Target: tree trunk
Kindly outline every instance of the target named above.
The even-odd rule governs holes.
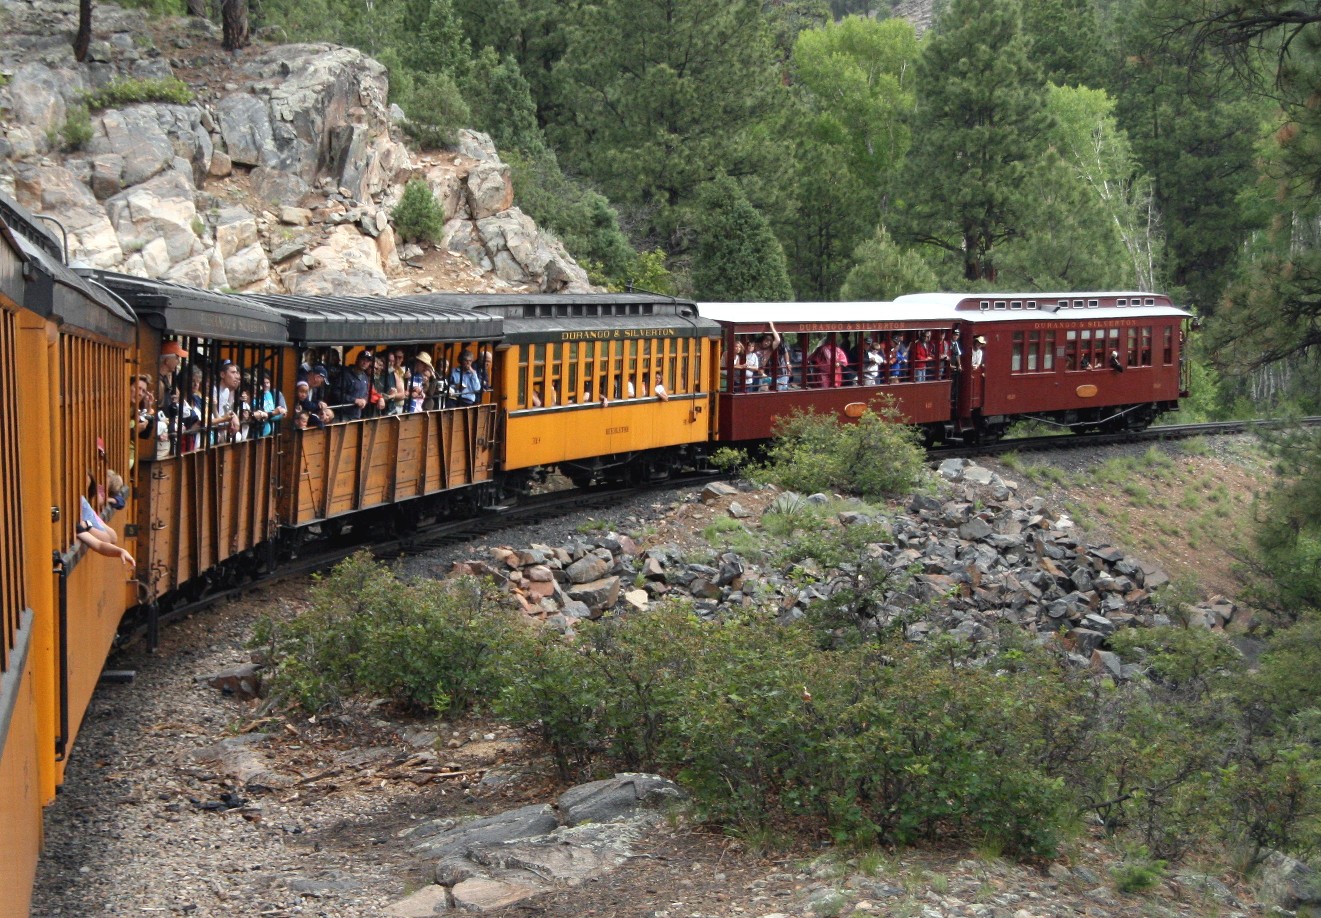
[[[221,0],[222,23],[223,29],[223,49],[230,51],[236,51],[248,46],[251,40],[249,29],[247,0]]]
[[[92,32],[92,0],[79,0],[79,23],[73,47],[76,61],[81,62],[85,60],[89,50]]]

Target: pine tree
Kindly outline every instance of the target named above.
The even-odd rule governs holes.
[[[766,220],[749,202],[737,183],[725,175],[703,185],[697,199],[696,243],[692,267],[692,280],[695,298],[711,301],[760,301],[783,302],[793,298],[784,252]]]
[[[841,298],[847,301],[888,301],[904,294],[936,290],[939,285],[935,274],[919,253],[902,249],[896,245],[884,226],[879,226],[871,238],[859,246],[855,254],[856,265],[849,273],[841,291]]]
[[[903,238],[946,251],[961,260],[964,280],[996,280],[995,250],[999,244],[1023,233],[1026,202],[1022,187],[1051,122],[1046,110],[1045,80],[1028,55],[1017,0],[953,0],[934,26],[919,63],[913,140],[900,189]]]
[[[1188,7],[1184,0],[1127,0],[1116,10],[1114,68],[1107,90],[1115,98],[1117,119],[1130,138],[1139,163],[1152,180],[1155,204],[1162,217],[1166,239],[1169,282],[1187,291],[1191,301],[1208,313],[1213,312],[1232,274],[1239,250],[1254,227],[1240,204],[1240,195],[1253,181],[1254,142],[1263,131],[1269,108],[1250,98],[1243,85],[1225,79],[1218,61],[1207,49],[1195,47],[1193,34],[1184,28]]]
[[[742,176],[763,171],[778,139],[765,134],[781,88],[771,58],[769,31],[759,0],[601,0],[574,30],[561,69],[567,102],[565,119],[551,135],[565,160],[581,166],[613,201],[635,205],[649,216],[650,231],[668,236],[675,230],[676,209],[703,183],[722,173]]]

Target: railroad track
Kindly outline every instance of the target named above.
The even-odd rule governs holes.
[[[1312,416],[1290,421],[1283,421],[1270,419],[1250,421],[1231,421],[1194,424],[1157,426],[1138,431],[1073,436],[1066,432],[1053,435],[1004,439],[995,442],[935,448],[928,452],[936,459],[999,455],[1011,452],[1039,452],[1075,449],[1088,449],[1106,445],[1143,442],[1156,442],[1197,437],[1240,434],[1258,430],[1284,429],[1289,426],[1321,426],[1321,417]]]
[[[482,538],[502,529],[552,519],[567,512],[603,508],[647,490],[661,491],[687,487],[718,477],[709,473],[695,473],[640,487],[600,485],[585,489],[571,489],[533,496],[511,505],[494,507],[470,518],[429,523],[409,533],[381,540],[379,532],[369,527],[351,529],[343,536],[321,539],[305,544],[303,553],[270,571],[257,572],[243,582],[219,586],[196,599],[180,603],[158,613],[135,616],[121,629],[120,640],[122,644],[145,639],[155,648],[159,626],[199,612],[220,601],[238,598],[258,588],[267,587],[283,580],[322,571],[368,546],[377,557],[391,559]],[[1248,431],[1281,428],[1288,425],[1321,426],[1321,417],[1308,417],[1289,422],[1274,420],[1236,421],[1158,426],[1139,431],[1079,436],[1063,434],[1007,439],[989,443],[950,446],[928,450],[932,459],[1002,455],[1011,452],[1040,452],[1094,448],[1105,445],[1144,442],[1157,442],[1195,437],[1240,434]]]
[[[507,528],[553,519],[566,513],[603,509],[642,493],[666,491],[693,486],[720,477],[713,473],[691,473],[640,486],[598,485],[583,489],[574,488],[527,497],[515,504],[492,507],[471,517],[427,523],[408,533],[382,539],[379,530],[371,526],[352,528],[341,535],[306,542],[297,557],[281,562],[274,570],[255,570],[241,582],[219,585],[196,598],[176,603],[154,612],[145,608],[125,618],[117,640],[121,646],[145,639],[153,650],[157,646],[159,627],[200,612],[221,601],[240,598],[256,589],[268,587],[281,581],[325,570],[365,548],[381,559],[392,559],[481,538]]]

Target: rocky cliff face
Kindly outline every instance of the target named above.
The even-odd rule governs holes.
[[[486,136],[465,131],[455,150],[416,153],[403,146],[389,103],[385,68],[359,52],[330,45],[258,46],[234,57],[221,51],[214,26],[199,20],[153,22],[140,12],[97,3],[90,60],[79,64],[71,56],[77,5],[53,0],[0,0],[0,26],[7,36],[0,54],[0,190],[30,209],[57,218],[67,233],[70,260],[87,265],[213,289],[347,295],[397,295],[420,290],[548,292],[591,290],[586,273],[514,204],[510,172]],[[189,104],[144,103],[92,113],[90,140],[67,150],[65,123],[89,93],[121,80],[180,77],[195,95]],[[445,238],[433,249],[399,245],[389,216],[407,181],[425,179],[446,211]]]

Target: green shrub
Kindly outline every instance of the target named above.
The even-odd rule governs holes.
[[[837,490],[871,499],[881,499],[908,491],[919,481],[923,472],[925,457],[920,447],[920,434],[913,428],[899,422],[899,413],[891,396],[882,396],[854,423],[845,423],[832,416],[798,412],[777,421],[774,432],[776,438],[768,449],[766,462],[749,473],[789,489],[806,493]]]
[[[70,106],[67,112],[66,120],[60,131],[64,150],[71,152],[84,149],[93,137],[93,130],[89,110],[84,106]]]
[[[183,105],[193,101],[193,93],[184,82],[175,77],[158,78],[126,78],[115,80],[105,86],[86,95],[85,102],[89,110],[94,111],[143,103],[167,103]]]
[[[1139,847],[1120,865],[1112,869],[1112,874],[1120,891],[1127,893],[1141,892],[1157,886],[1163,878],[1167,864],[1164,860],[1151,859],[1144,847]]]
[[[502,680],[497,658],[524,639],[518,618],[488,595],[485,588],[473,579],[404,583],[364,552],[341,563],[311,590],[312,610],[289,623],[265,622],[254,641],[269,648],[274,665],[274,691],[291,695],[311,711],[337,703],[347,696],[360,693],[387,698],[406,707],[439,711],[462,711],[495,694]]]
[[[445,218],[444,210],[426,182],[420,179],[413,179],[407,183],[400,201],[392,212],[395,227],[401,238],[408,242],[418,240],[434,242],[442,237]]]

